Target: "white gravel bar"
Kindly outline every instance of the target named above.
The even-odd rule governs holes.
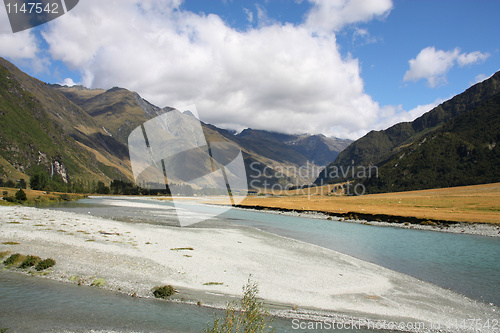
[[[252,280],[258,283],[260,296],[279,315],[292,318],[310,319],[335,318],[347,321],[355,318],[399,322],[423,322],[429,328],[437,323],[461,322],[465,320],[499,321],[499,309],[492,305],[485,304],[406,275],[325,248],[247,228],[184,228],[122,222],[65,212],[20,206],[0,206],[0,250],[54,258],[58,264],[45,277],[67,282],[89,285],[98,278],[105,279],[105,288],[142,297],[152,297],[151,288],[170,283],[179,291],[174,300],[219,307],[225,305],[227,301],[239,296],[250,275]],[[457,327],[447,330],[441,326],[439,331],[470,332],[466,327]],[[486,327],[481,332],[499,332]]]

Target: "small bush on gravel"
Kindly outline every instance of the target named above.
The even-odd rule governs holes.
[[[40,259],[40,257],[36,256],[28,255],[26,259],[19,265],[19,268],[25,269],[33,266],[37,264]]]
[[[51,267],[55,265],[56,263],[56,261],[55,260],[51,258],[49,258],[39,261],[35,267],[35,268],[37,271],[41,271]]]
[[[163,286],[154,288],[153,293],[153,295],[157,298],[163,298],[165,299],[170,296],[174,294],[175,292],[174,288],[170,285],[167,285]]]
[[[3,261],[4,265],[9,266],[11,266],[19,263],[23,261],[26,257],[18,253],[14,253],[16,254],[13,254],[5,260]]]
[[[209,333],[224,333],[229,332],[240,333],[261,333],[274,332],[275,328],[271,328],[272,319],[268,311],[257,297],[258,292],[258,288],[257,284],[249,279],[243,290],[243,297],[239,304],[235,302],[229,303],[226,312],[225,317],[221,318],[215,317],[212,325],[208,324],[204,332]]]

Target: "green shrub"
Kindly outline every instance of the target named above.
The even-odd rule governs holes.
[[[25,180],[22,178],[16,183],[16,187],[21,189],[25,189],[27,188],[27,184]]]
[[[22,255],[18,253],[14,253],[16,254],[13,254],[5,260],[3,261],[4,265],[9,266],[14,265],[18,263],[23,261],[25,257]]]
[[[228,304],[224,318],[215,318],[212,327],[209,322],[204,332],[211,333],[233,332],[250,333],[257,333],[274,332],[274,329],[270,329],[270,325],[272,321],[269,317],[269,312],[257,298],[258,290],[257,284],[250,281],[250,278],[247,283],[243,288],[243,297],[239,304],[233,302]]]
[[[6,187],[11,188],[15,188],[15,184],[14,181],[10,180],[7,180],[4,184],[3,186]]]
[[[4,199],[3,200],[7,201],[8,202],[14,203],[17,202],[16,198],[12,196],[6,196],[2,198]]]
[[[21,189],[19,189],[15,194],[15,199],[18,201],[22,202],[27,200],[27,197],[25,192]]]
[[[167,285],[163,286],[154,288],[153,293],[153,295],[157,298],[163,298],[165,299],[170,296],[174,294],[175,292],[174,288],[170,285]]]
[[[71,195],[65,193],[60,195],[59,196],[62,201],[71,201]]]
[[[39,261],[35,267],[35,268],[37,271],[41,271],[51,267],[55,265],[56,263],[56,261],[55,260],[51,258],[49,258]]]
[[[33,266],[37,264],[40,259],[40,257],[36,256],[28,255],[26,259],[19,265],[19,268],[25,269]]]

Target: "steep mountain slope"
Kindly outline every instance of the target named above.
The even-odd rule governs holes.
[[[98,123],[105,132],[118,140],[121,144],[127,144],[127,139],[130,132],[145,121],[173,108],[167,108],[163,110],[151,104],[140,97],[137,93],[121,88],[116,87],[108,90],[94,89],[89,89],[80,86],[70,87],[55,85],[52,86],[62,93],[69,99],[79,106]]]
[[[308,184],[316,178],[320,167],[333,160],[343,148],[347,146],[350,141],[335,138],[331,139],[321,135],[290,135],[257,130],[248,129],[237,135],[209,124],[201,123],[206,135],[213,141],[227,141],[237,144],[243,151],[249,179],[256,187],[262,185],[265,180],[271,185],[278,183],[300,185]],[[128,136],[132,130],[146,121],[160,114],[174,109],[168,107],[161,109],[142,99],[137,93],[116,87],[106,91],[100,90],[92,90],[82,87],[65,87],[54,85],[54,88],[61,92],[84,110],[110,135],[126,145]],[[310,168],[312,173],[308,175],[303,171],[301,176],[292,171],[297,170],[302,166]],[[282,170],[291,170],[286,175],[282,175]],[[264,171],[268,177],[264,176]]]
[[[148,120],[175,109],[168,107],[161,109],[142,99],[137,93],[116,87],[108,90],[86,88],[79,86],[70,87],[46,84],[29,76],[4,59],[0,59],[0,177],[13,179],[30,176],[34,166],[40,165],[66,183],[72,180],[101,180],[107,183],[112,179],[133,180],[128,148],[128,137],[133,130]],[[202,122],[202,128],[208,140],[215,142],[227,142],[238,145],[243,152],[250,186],[255,189],[264,186],[279,184],[284,186],[309,184],[317,175],[296,172],[303,166],[317,172],[319,166],[334,158],[349,141],[337,139],[330,139],[320,135],[287,135],[262,131],[248,130],[239,135]],[[189,168],[203,168],[202,164],[192,163]]]
[[[367,179],[364,183],[369,193],[424,189],[429,188],[460,186],[496,182],[500,181],[500,93],[499,93],[471,110],[461,114],[450,120],[442,127],[432,133],[428,134],[405,149],[379,168],[379,177]]]
[[[458,116],[472,110],[500,92],[500,71],[490,78],[469,88],[464,92],[443,103],[412,122],[399,123],[383,131],[372,131],[352,144],[339,154],[338,158],[332,163],[328,165],[314,183],[331,183],[341,181],[342,177],[336,177],[338,169],[345,171],[353,167],[367,167],[373,165],[380,167],[402,153],[416,142],[437,131],[446,123]]]
[[[58,175],[64,183],[71,179],[89,179],[107,180],[119,177],[128,177],[128,171],[123,166],[122,158],[126,152],[125,148],[107,135],[89,115],[58,92],[52,89],[46,84],[27,75],[6,60],[0,58],[0,156],[10,165],[26,174],[30,174],[33,166],[40,165],[54,175]]]

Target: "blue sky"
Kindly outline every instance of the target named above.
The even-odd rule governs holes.
[[[357,138],[374,129],[384,129],[399,121],[409,121],[494,73],[500,69],[500,24],[497,15],[500,11],[500,1],[420,0],[363,0],[257,1],[131,0],[113,1],[81,0],[77,7],[59,19],[27,31],[12,34],[4,12],[0,11],[0,54],[31,75],[50,83],[82,84],[92,88],[124,87],[135,91],[155,105],[179,107],[195,103],[204,121],[223,127],[240,130],[247,127],[292,133],[323,133],[331,136]]]

